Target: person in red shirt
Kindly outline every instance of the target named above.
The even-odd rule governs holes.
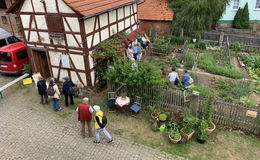
[[[83,138],[87,137],[85,135],[85,125],[87,122],[88,129],[88,133],[90,138],[91,137],[93,136],[92,132],[91,123],[92,118],[92,114],[94,110],[93,109],[88,103],[89,100],[86,96],[84,99],[83,97],[83,100],[82,104],[78,104],[77,110],[76,110],[78,113],[78,119],[81,123],[81,134]]]

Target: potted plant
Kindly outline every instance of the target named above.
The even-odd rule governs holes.
[[[205,143],[208,137],[207,133],[206,132],[208,128],[208,124],[206,120],[202,119],[201,119],[197,121],[197,127],[198,131],[197,138],[196,138],[198,142],[202,144]]]
[[[182,136],[183,137],[187,140],[192,139],[190,138],[194,135],[195,131],[194,129],[193,129],[195,125],[197,122],[197,118],[191,115],[189,111],[185,110],[183,115],[184,117],[183,122],[184,120],[183,126],[184,126],[180,131],[180,132]]]
[[[175,125],[177,124],[173,124],[168,133],[169,134],[169,138],[171,142],[175,144],[179,142],[181,139],[181,135],[177,126]]]
[[[208,135],[212,133],[216,128],[215,124],[214,124],[212,119],[213,113],[213,97],[209,97],[207,102],[203,107],[202,114],[202,118],[206,120],[208,127],[206,130],[206,134]]]
[[[159,121],[162,123],[166,122],[167,118],[167,114],[163,113],[162,112],[159,116]]]
[[[152,119],[157,120],[159,118],[160,110],[158,106],[150,106],[151,116]]]
[[[204,132],[200,132],[197,134],[197,138],[196,139],[198,143],[203,144],[205,143],[208,138],[208,135]]]

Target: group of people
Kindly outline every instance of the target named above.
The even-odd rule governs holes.
[[[137,61],[141,60],[142,56],[142,49],[139,44],[134,42],[132,46],[132,44],[129,44],[127,51],[127,57],[131,60],[136,61],[134,60],[139,60]]]
[[[39,76],[39,80],[37,83],[38,92],[41,97],[41,104],[49,104],[48,97],[51,98],[53,109],[57,111],[61,110],[60,101],[61,94],[59,90],[58,86],[53,78],[51,79],[50,80],[48,87],[47,86],[46,80],[41,76]],[[68,77],[64,77],[63,79],[63,81],[64,79],[62,92],[65,98],[65,106],[68,107],[69,105],[68,99],[70,98],[70,103],[73,107],[74,103],[73,96],[73,88],[75,85]]]
[[[181,83],[184,87],[186,89],[188,89],[193,82],[193,80],[188,71],[186,70],[184,71],[184,75],[180,78],[182,79],[180,79],[175,67],[172,67],[172,72],[170,72],[168,76],[169,78],[169,86],[172,86],[170,87],[177,85],[179,85],[180,81]]]
[[[96,131],[95,132],[96,138],[95,143],[100,143],[100,137],[99,133],[102,132],[107,136],[109,140],[108,143],[112,143],[113,139],[109,132],[107,131],[105,127],[107,123],[107,120],[100,108],[100,106],[96,105],[92,107],[88,104],[89,98],[85,97],[80,105],[79,103],[76,111],[77,111],[78,115],[78,119],[81,123],[81,134],[84,139],[86,137],[85,132],[85,126],[87,123],[89,137],[92,137],[92,129],[91,124],[92,118],[92,114],[94,111],[96,112],[95,117],[95,127]],[[39,80],[37,83],[38,93],[40,94],[41,98],[40,104],[49,104],[48,97],[51,98],[53,107],[54,110],[57,111],[61,110],[60,101],[61,93],[59,90],[58,86],[55,82],[54,79],[50,79],[49,85],[47,86],[46,80],[41,76],[39,76]],[[64,93],[65,101],[65,106],[68,107],[69,105],[69,97],[70,99],[70,103],[73,107],[74,103],[73,96],[73,88],[75,85],[68,77],[64,77],[63,80],[64,80],[62,90],[63,95]]]

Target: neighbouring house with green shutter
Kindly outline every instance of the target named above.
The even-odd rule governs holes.
[[[226,9],[223,13],[222,17],[217,23],[217,27],[220,28],[227,28],[232,27],[232,24],[237,11],[238,11],[239,8],[244,8],[247,2],[248,4],[250,24],[252,24],[256,22],[260,22],[260,0],[230,0],[230,2],[226,8]]]

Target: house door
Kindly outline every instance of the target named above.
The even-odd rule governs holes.
[[[35,63],[35,68],[36,72],[40,72],[41,74],[45,79],[50,77],[51,74],[50,73],[47,57],[46,52],[44,51],[33,50],[33,55]]]

